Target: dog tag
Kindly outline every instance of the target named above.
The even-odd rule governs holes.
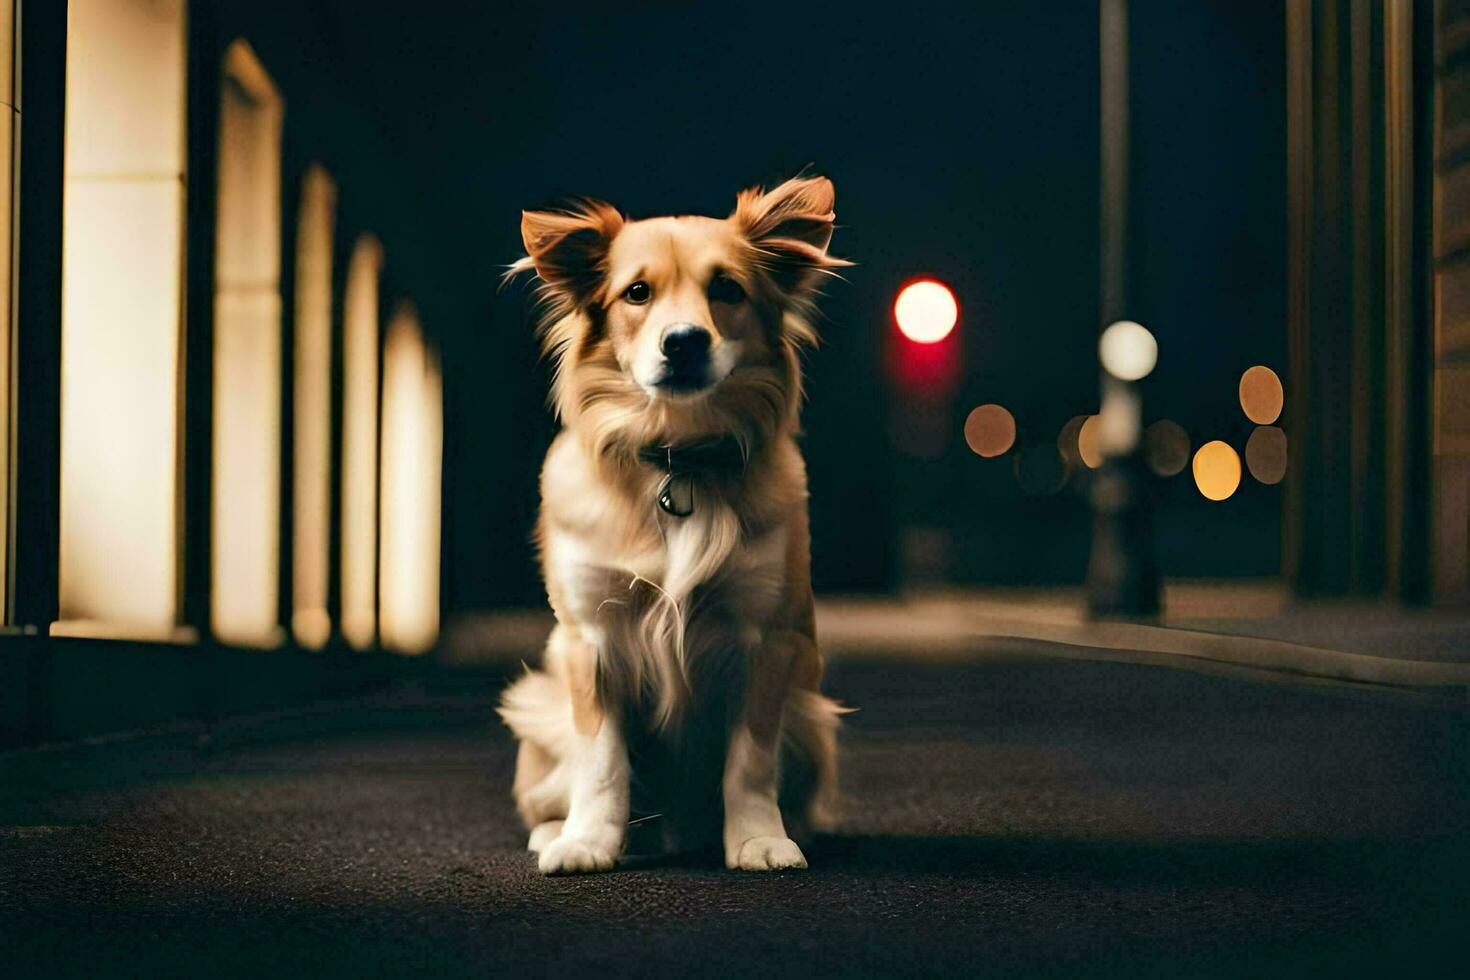
[[[693,511],[693,479],[691,474],[677,473],[669,473],[660,484],[657,498],[660,506],[666,513],[676,517],[688,517]]]

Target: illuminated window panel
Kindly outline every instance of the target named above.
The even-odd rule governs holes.
[[[14,166],[15,133],[19,120],[15,105],[14,77],[15,73],[15,12],[13,0],[0,0],[0,118],[0,187],[0,406],[9,406],[9,353],[11,345],[11,282],[13,226]],[[0,598],[7,594],[8,534],[0,533]],[[10,459],[8,412],[0,407],[0,460]],[[0,478],[0,516],[8,516],[10,508],[7,479]]]
[[[178,429],[184,174],[184,13],[182,0],[70,0],[68,14],[62,315],[59,622],[56,631],[113,635],[158,635],[172,632],[178,608]]]
[[[379,242],[370,236],[363,236],[355,244],[349,262],[344,305],[342,474],[341,507],[341,630],[348,643],[358,650],[372,646],[376,635],[377,549],[378,533],[379,285],[383,256]]]
[[[271,80],[247,44],[237,40],[226,53],[222,84],[214,320],[212,568],[211,627],[223,642],[251,646],[275,646],[281,639],[278,623],[281,418],[280,186],[282,103]]]
[[[292,630],[297,642],[311,650],[323,647],[332,629],[327,607],[330,507],[331,429],[332,260],[336,186],[324,170],[313,165],[303,179],[297,227],[294,368],[293,597]]]
[[[442,385],[439,367],[427,349],[417,316],[410,306],[399,307],[389,325],[384,347],[383,392],[381,551],[379,569],[381,641],[386,648],[417,654],[431,648],[438,634],[440,498],[442,435]]]

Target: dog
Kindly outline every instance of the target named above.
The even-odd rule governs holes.
[[[827,254],[835,219],[833,183],[815,175],[741,192],[729,217],[680,216],[630,220],[606,203],[583,199],[564,211],[524,211],[521,228],[526,253],[506,275],[533,271],[541,281],[543,349],[554,368],[550,402],[562,426],[544,458],[536,546],[555,622],[540,670],[530,670],[504,692],[499,712],[519,741],[513,795],[543,874],[608,871],[624,851],[631,821],[659,854],[720,846],[728,868],[755,871],[806,868],[797,838],[830,825],[837,791],[836,736],[842,708],[819,691],[824,666],[816,641],[810,571],[806,472],[796,439],[803,392],[799,357],[817,338],[812,322],[820,284],[850,262]]]

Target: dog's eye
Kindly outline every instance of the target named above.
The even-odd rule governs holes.
[[[637,305],[645,304],[651,298],[652,288],[647,282],[640,280],[628,285],[623,294],[623,298],[630,303]]]
[[[728,276],[722,274],[714,276],[709,287],[709,296],[713,301],[732,304],[741,303],[746,297],[744,288],[736,281]]]

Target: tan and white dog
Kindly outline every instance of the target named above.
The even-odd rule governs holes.
[[[832,183],[817,176],[739,193],[734,211],[725,219],[689,216],[629,220],[601,202],[580,202],[572,211],[523,213],[522,234],[527,254],[511,271],[535,269],[547,307],[542,340],[555,369],[551,402],[563,426],[544,459],[537,538],[547,593],[557,619],[541,670],[529,671],[505,692],[500,712],[520,742],[513,793],[543,873],[609,870],[624,848],[630,821],[659,831],[658,851],[688,849],[720,840],[730,869],[771,870],[806,867],[805,856],[792,838],[828,821],[836,790],[836,727],[842,709],[819,693],[822,665],[814,631],[805,466],[795,440],[802,395],[799,352],[816,341],[810,319],[819,281],[848,262],[827,255],[834,220]]]

